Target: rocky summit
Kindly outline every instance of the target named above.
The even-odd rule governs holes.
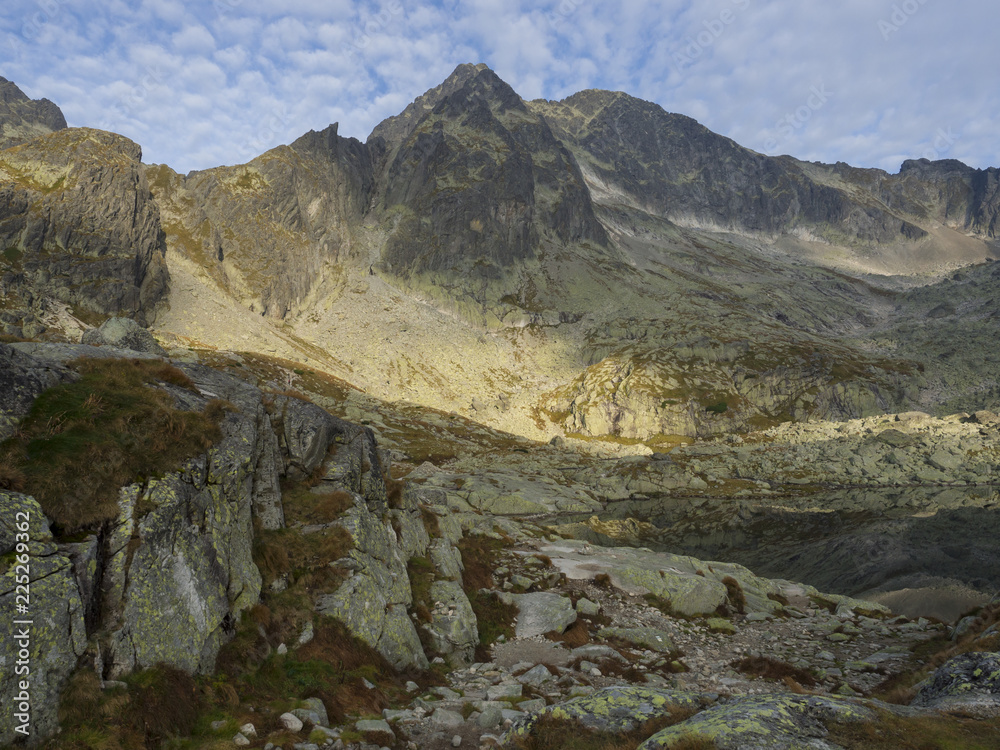
[[[68,126],[57,107],[0,78],[0,610],[0,746],[49,748],[480,749],[988,748],[1000,746],[1000,419],[998,173],[948,161],[906,161],[897,173],[759,155],[687,118],[620,92],[584,91],[561,101],[526,101],[485,65],[464,65],[360,141],[331,125],[241,164],[186,174],[142,162],[141,146],[117,134]]]

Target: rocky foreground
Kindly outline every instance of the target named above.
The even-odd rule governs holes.
[[[715,562],[668,552],[670,528],[608,511],[657,504],[688,519],[775,503],[799,511],[821,502],[816,490],[845,485],[924,483],[929,505],[962,488],[954,504],[995,513],[996,418],[986,413],[939,421],[915,414],[833,425],[797,425],[740,440],[693,444],[665,454],[611,458],[475,432],[448,415],[379,408],[274,363],[268,371],[255,359],[186,353],[148,387],[171,395],[177,409],[217,415],[219,432],[212,446],[180,467],[122,488],[109,520],[71,532],[65,509],[13,487],[9,465],[0,496],[1,608],[14,608],[18,517],[31,517],[33,743],[60,748],[158,746],[170,737],[177,747],[356,748],[532,747],[540,733],[610,732],[639,747],[868,747],[846,738],[856,727],[934,721],[995,734],[1000,702],[1000,636],[990,607],[952,628],[932,619],[898,617],[885,605],[824,591],[786,576],[768,578],[736,562]],[[33,418],[32,406],[46,389],[80,380],[80,358],[162,361],[163,353],[139,327],[115,321],[88,335],[89,345],[19,343],[2,346],[0,431],[13,439]],[[190,717],[151,710],[162,684],[178,684]],[[0,634],[0,662],[15,663],[9,620]],[[5,707],[17,692],[12,670],[4,669],[0,685]],[[366,423],[344,422],[308,400],[292,385],[308,389],[311,399]],[[0,744],[20,741],[7,714],[0,724]],[[886,512],[922,516],[922,508],[898,503]],[[447,430],[457,433],[447,457],[440,453]]]

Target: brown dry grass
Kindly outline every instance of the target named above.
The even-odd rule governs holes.
[[[726,586],[729,605],[739,613],[744,614],[746,610],[746,597],[740,584],[734,577],[727,576],[722,579],[722,584]]]
[[[768,657],[758,656],[751,656],[733,662],[732,666],[741,673],[773,680],[784,681],[787,677],[801,686],[812,687],[816,685],[816,679],[807,671],[786,662]]]
[[[828,740],[848,750],[996,750],[1000,745],[1000,719],[984,720],[971,720],[966,718],[946,715],[904,718],[882,710],[877,721],[843,724],[829,724]]]
[[[120,487],[179,468],[184,461],[208,449],[221,435],[218,424],[228,407],[223,404],[210,404],[204,413],[177,410],[172,395],[150,385],[160,381],[188,389],[194,386],[184,373],[166,363],[154,360],[88,359],[71,363],[81,376],[78,382],[56,386],[39,395],[16,435],[0,446],[0,486],[34,494],[59,534],[64,535],[94,527],[117,517]]]
[[[515,739],[510,745],[517,750],[634,750],[636,746],[663,729],[680,723],[691,717],[696,711],[688,709],[671,708],[667,714],[650,720],[629,732],[602,732],[589,730],[575,720],[557,719],[544,714],[532,727],[526,737]],[[712,741],[695,738],[688,738],[670,747],[681,750],[716,750]]]
[[[183,671],[162,664],[126,677],[127,690],[101,691],[99,678],[91,669],[83,668],[73,675],[61,695],[59,715],[64,731],[45,746],[62,750],[141,750],[160,746],[164,740],[192,735],[202,707],[201,697],[195,680]]]

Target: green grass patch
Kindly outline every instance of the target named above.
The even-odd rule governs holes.
[[[16,435],[0,445],[0,487],[26,492],[36,497],[60,537],[97,526],[118,517],[119,488],[179,469],[185,461],[205,451],[222,436],[218,425],[229,405],[219,401],[210,402],[202,413],[175,409],[173,397],[165,390],[150,385],[159,382],[194,389],[190,380],[179,369],[158,360],[84,359],[70,365],[81,375],[77,382],[53,387],[39,395]]]

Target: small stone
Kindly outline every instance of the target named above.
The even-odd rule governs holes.
[[[360,720],[355,723],[355,730],[362,733],[380,733],[395,737],[393,730],[387,722],[383,720],[376,719],[374,720]]]
[[[237,733],[233,738],[234,744],[239,747],[245,747],[250,745],[250,740],[245,736],[241,733]]]
[[[830,652],[826,651],[820,651],[816,656],[816,658],[826,661],[836,661],[836,656]]]
[[[554,679],[551,673],[544,665],[539,664],[516,678],[521,684],[537,687],[548,681]]]
[[[305,625],[297,641],[297,646],[302,646],[307,644],[313,640],[314,636],[314,627],[312,622],[310,619]]]
[[[369,689],[367,690],[372,690],[376,689],[376,685],[368,680],[364,678],[363,678],[362,682],[365,688]]]
[[[216,721],[212,721],[210,726],[213,731],[219,731],[225,728],[228,722],[224,720],[220,720]]]
[[[585,598],[579,599],[576,604],[576,609],[579,614],[587,616],[593,616],[599,614],[601,609],[600,605]]]
[[[457,712],[442,708],[438,708],[430,717],[430,721],[435,724],[440,726],[452,728],[462,726],[465,722],[464,716]]]
[[[286,655],[288,652],[287,644],[282,643],[277,647],[276,651],[278,655]]]
[[[841,642],[850,641],[851,637],[843,633],[838,633],[834,632],[827,636],[827,640],[833,642]]]
[[[497,700],[502,700],[514,698],[520,698],[522,695],[522,685],[519,683],[501,683],[501,684],[489,687],[487,690],[487,698],[492,701]]]
[[[249,738],[255,737],[257,734],[255,727],[252,723],[246,723],[240,727],[240,733]]]
[[[298,732],[302,730],[303,726],[303,722],[298,717],[291,713],[284,713],[279,718],[279,720],[284,727],[289,731],[294,732]]]
[[[406,692],[412,693],[417,691],[420,689],[418,684],[412,681],[407,681],[405,685]]]
[[[462,744],[462,737],[459,735],[454,735],[451,742],[452,747],[459,748]]]

